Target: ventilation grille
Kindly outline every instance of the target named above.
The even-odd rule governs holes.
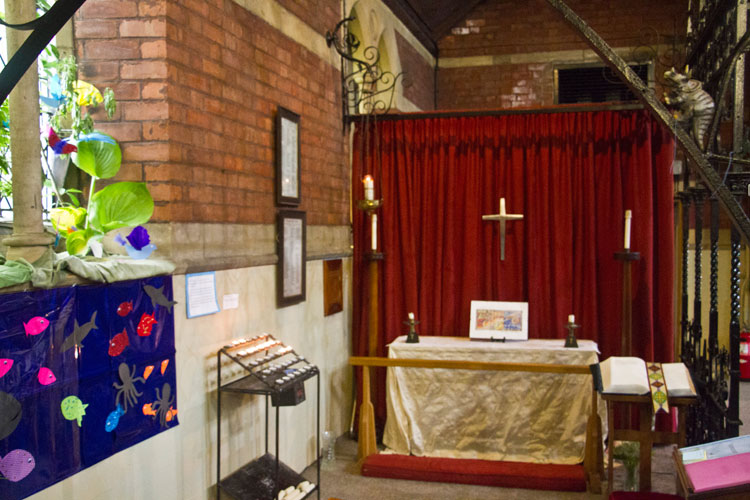
[[[620,102],[637,101],[636,97],[612,70],[605,66],[589,66],[576,68],[556,69],[556,104],[562,104],[598,102]],[[643,81],[648,81],[649,64],[639,64],[629,66]]]

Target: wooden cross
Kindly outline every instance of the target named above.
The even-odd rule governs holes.
[[[513,220],[520,220],[524,218],[523,214],[506,214],[505,198],[500,198],[500,214],[485,215],[481,216],[483,220],[496,221],[500,221],[500,230],[501,252],[501,260],[505,260],[505,250],[506,228],[506,221]]]

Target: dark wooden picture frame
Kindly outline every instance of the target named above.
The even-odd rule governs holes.
[[[278,240],[277,293],[277,301],[279,308],[305,301],[306,297],[306,213],[301,210],[278,210],[277,221]]]
[[[301,193],[299,131],[300,116],[284,107],[278,106],[276,122],[276,204],[283,206],[298,206],[301,201]]]
[[[323,260],[324,271],[323,269],[324,287],[324,316],[328,316],[343,311],[343,263],[342,259]]]

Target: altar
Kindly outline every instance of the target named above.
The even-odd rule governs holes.
[[[591,411],[592,383],[591,376],[570,374],[433,369],[390,367],[387,376],[387,416],[383,442],[393,452],[406,455],[565,464],[576,464],[583,462],[587,420]],[[513,341],[504,343],[471,341],[465,337],[440,337],[420,336],[420,343],[406,344],[403,335],[389,345],[389,358],[407,358],[496,362],[588,365],[599,362],[596,342],[578,339],[579,348],[564,348],[564,339]],[[602,422],[607,422],[604,404],[598,406]]]

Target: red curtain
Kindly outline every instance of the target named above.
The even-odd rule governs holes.
[[[379,264],[379,356],[387,355],[387,344],[407,331],[402,322],[414,311],[420,335],[468,336],[471,300],[529,302],[529,338],[565,338],[567,315],[576,315],[578,338],[596,340],[603,358],[619,354],[622,310],[622,263],[612,256],[623,248],[624,210],[633,210],[631,248],[642,256],[633,266],[633,354],[648,360],[671,361],[673,356],[673,183],[671,168],[675,146],[668,133],[643,110],[626,110],[429,118],[412,117],[359,124],[353,139],[353,198],[364,198],[361,179],[367,172],[375,177],[376,197],[385,200],[378,213],[378,247],[386,256]],[[356,209],[354,216],[354,353],[367,354],[368,263],[363,255],[370,246],[370,223],[365,213]],[[499,223],[483,221],[481,215],[498,213],[500,196],[506,199],[507,212],[524,214],[523,220],[507,222],[505,261],[500,260]],[[384,418],[384,387],[381,379],[376,394],[377,417]]]

